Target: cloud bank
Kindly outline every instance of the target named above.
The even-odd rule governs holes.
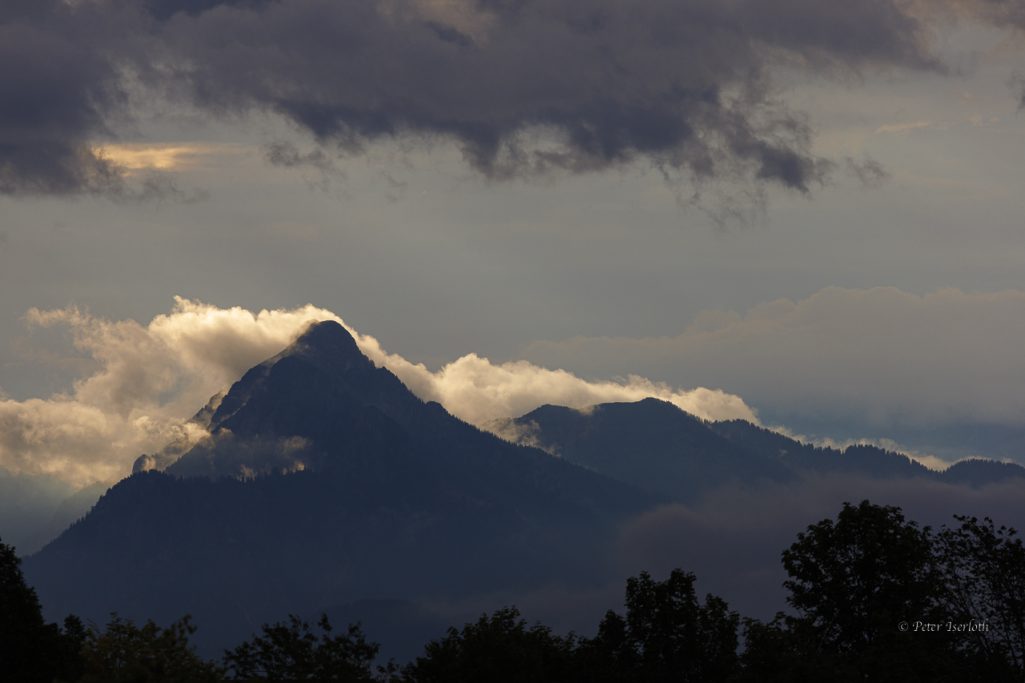
[[[674,381],[703,384],[715,377],[715,385],[744,396],[751,404],[779,414],[834,418],[843,422],[936,424],[961,422],[1025,425],[1025,355],[1025,291],[1012,290],[980,294],[945,288],[922,296],[893,288],[847,289],[830,287],[799,301],[782,299],[754,307],[742,315],[733,312],[703,313],[678,336],[654,338],[581,338],[532,344],[525,353],[526,359],[586,373],[598,367],[613,373],[625,368]]]
[[[287,310],[250,311],[239,307],[225,309],[176,297],[174,308],[143,325],[133,320],[107,321],[74,308],[27,312],[28,323],[38,326],[64,326],[71,331],[76,348],[95,362],[95,370],[76,381],[70,391],[50,397],[25,400],[0,399],[0,467],[16,473],[53,475],[76,484],[113,480],[127,473],[137,455],[158,450],[171,442],[190,444],[205,435],[199,427],[185,423],[212,395],[229,387],[244,371],[285,348],[311,321],[330,319],[346,324],[333,312],[310,305]],[[377,339],[348,327],[365,353],[376,363],[389,368],[422,399],[439,401],[455,415],[482,426],[497,418],[516,416],[547,402],[582,407],[604,401],[631,401],[654,395],[668,400],[697,415],[711,419],[756,418],[741,398],[703,387],[688,392],[634,376],[619,380],[589,381],[562,370],[550,370],[525,362],[497,364],[472,353],[435,370],[385,351]]]
[[[786,106],[773,74],[780,67],[816,76],[845,78],[879,69],[944,70],[930,43],[930,29],[952,6],[976,20],[1021,26],[1020,3],[992,1],[919,3],[895,0],[849,2],[734,0],[357,0],[337,2],[326,0],[12,0],[0,12],[0,194],[56,194],[123,191],[124,167],[95,152],[90,142],[116,139],[130,124],[141,100],[186,103],[207,117],[271,114],[283,117],[333,153],[354,154],[378,140],[456,143],[470,166],[493,179],[558,171],[579,174],[642,160],[677,180],[704,181],[739,178],[804,191],[824,178],[833,164],[811,153],[811,130],[804,117]]]

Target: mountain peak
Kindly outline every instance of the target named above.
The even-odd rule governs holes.
[[[335,373],[367,372],[375,370],[375,365],[362,351],[349,331],[338,322],[331,320],[311,322],[293,343],[279,355],[269,361],[272,374],[274,366],[285,360],[285,365],[290,365],[290,361],[300,359],[324,371]]]
[[[354,338],[342,325],[333,320],[312,321],[292,345],[292,350],[321,352],[335,355],[346,355],[355,354],[362,355]]]

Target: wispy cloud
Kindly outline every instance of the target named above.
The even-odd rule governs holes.
[[[901,134],[916,130],[931,128],[937,126],[931,120],[920,120],[911,122],[901,122],[882,125],[875,129],[875,134]]]
[[[900,453],[934,471],[941,472],[949,468],[954,462],[942,458],[934,454],[915,451],[891,439],[882,438],[872,439],[867,438],[851,439],[839,439],[806,436],[781,425],[773,425],[766,428],[806,444],[843,451],[852,446],[867,445],[877,447],[895,453]]]

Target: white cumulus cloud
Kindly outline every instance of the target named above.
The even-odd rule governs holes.
[[[819,416],[847,422],[930,425],[961,422],[1025,425],[1025,291],[969,292],[948,288],[920,295],[890,287],[851,289],[829,287],[798,301],[782,299],[757,306],[742,314],[727,312],[702,314],[677,336],[650,338],[583,338],[535,343],[524,352],[527,359],[585,373],[597,367],[613,373],[625,368],[662,378],[715,385],[744,396],[752,404],[780,414]]]
[[[227,388],[247,369],[282,350],[313,320],[336,320],[348,328],[363,351],[377,364],[389,368],[420,398],[441,402],[450,412],[481,427],[498,418],[517,416],[547,402],[579,408],[606,401],[632,401],[654,395],[705,419],[757,418],[740,397],[712,389],[683,390],[636,376],[592,382],[562,370],[551,370],[524,361],[497,363],[471,353],[435,370],[386,351],[377,339],[352,329],[334,312],[311,305],[285,310],[250,311],[240,307],[223,308],[177,297],[173,309],[143,324],[133,320],[106,320],[75,308],[29,311],[25,317],[32,326],[69,328],[76,348],[95,362],[95,370],[74,382],[70,390],[45,398],[18,400],[0,397],[0,467],[16,473],[49,474],[78,485],[112,480],[127,473],[137,455],[158,450],[171,441],[195,441],[203,431],[184,422],[214,394]]]

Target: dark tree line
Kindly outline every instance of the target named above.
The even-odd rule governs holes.
[[[557,634],[541,624],[528,624],[514,607],[500,609],[426,644],[422,655],[404,667],[376,664],[379,647],[368,641],[357,625],[336,633],[325,616],[314,626],[292,615],[286,622],[263,626],[261,633],[224,654],[220,662],[203,661],[189,643],[195,628],[187,617],[164,628],[150,621],[140,626],[114,616],[106,626],[86,628],[73,616],[61,626],[44,622],[35,592],[25,585],[14,550],[0,542],[0,679],[30,683],[134,683],[226,681],[324,681],[418,683],[506,682],[617,683],[788,681],[1025,681],[1025,549],[1015,531],[985,519],[958,517],[956,525],[935,531],[906,520],[899,509],[864,502],[856,506],[845,504],[837,517],[809,526],[783,554],[789,610],[767,623],[741,617],[718,596],[697,597],[694,575],[677,569],[661,582],[644,573],[627,581],[624,614],[608,611],[593,638]]]

